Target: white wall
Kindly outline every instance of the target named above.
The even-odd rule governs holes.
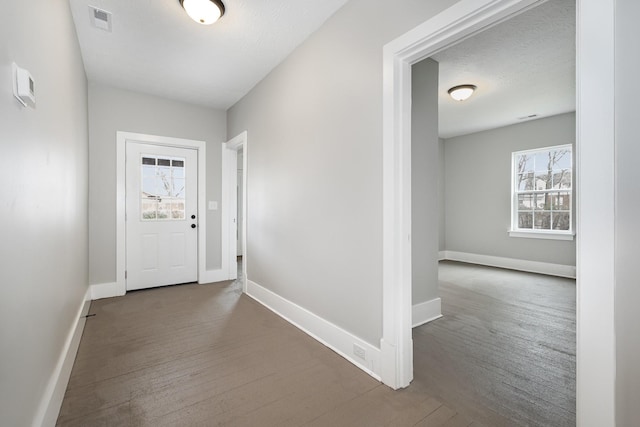
[[[250,150],[248,154],[248,247],[249,279],[378,347],[382,328],[382,73],[382,46],[450,5],[456,0],[400,0],[391,4],[381,0],[351,0],[246,96],[228,111],[229,136],[248,130]]]
[[[411,222],[412,226],[412,304],[416,305],[439,297],[438,282],[438,254],[440,207],[438,201],[439,189],[438,185],[439,177],[438,98],[438,86],[439,64],[433,60],[428,58],[412,66],[412,144],[411,148],[412,196],[411,204],[412,212]]]
[[[468,253],[571,266],[576,266],[576,241],[566,241],[510,237],[507,232],[510,228],[511,153],[517,151],[570,143],[575,145],[575,113],[569,113],[476,133],[452,138],[445,140],[445,180],[446,250]],[[573,204],[575,207],[575,191]]]
[[[88,181],[87,84],[68,1],[31,0],[27,1],[3,2],[0,18],[0,132],[2,197],[0,201],[0,222],[2,226],[0,251],[0,426],[31,426],[60,356],[67,336],[78,322],[76,316],[83,303],[88,283],[87,257],[88,249],[87,201]],[[11,65],[14,61],[20,66],[29,70],[35,81],[37,108],[24,108],[13,98]]]
[[[640,317],[638,313],[638,304],[640,300],[640,290],[637,265],[640,252],[640,225],[638,212],[640,212],[640,170],[637,163],[640,158],[640,147],[638,135],[638,122],[640,90],[637,84],[637,76],[640,65],[640,51],[637,45],[639,34],[637,20],[640,15],[640,4],[635,0],[616,0],[616,79],[615,103],[616,115],[616,212],[615,252],[616,256],[615,272],[616,382],[616,425],[621,426],[640,426],[640,406],[638,402],[640,394]]]
[[[207,270],[221,269],[221,143],[226,141],[226,112],[110,87],[95,83],[89,83],[90,175],[89,212],[90,236],[90,284],[114,283],[116,279],[116,132],[121,131],[207,141],[207,165],[206,184],[207,200],[218,201],[219,210],[207,212]]]

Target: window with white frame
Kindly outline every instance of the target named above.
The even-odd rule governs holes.
[[[562,145],[539,149],[515,152],[512,155],[512,235],[524,235],[528,233],[544,235],[573,235],[572,212],[572,192],[573,186],[572,145]]]

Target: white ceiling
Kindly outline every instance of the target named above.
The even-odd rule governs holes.
[[[215,108],[227,109],[246,94],[292,51],[348,0],[224,0],[227,12],[217,23],[207,26],[196,23],[189,18],[177,0],[69,0],[88,79],[108,85]],[[112,13],[112,32],[97,29],[90,24],[89,5]]]
[[[540,118],[567,112],[575,111],[575,0],[551,0],[497,25],[432,56],[440,65],[439,98],[439,133],[442,138],[447,138],[521,122],[518,118],[536,114]],[[474,95],[466,101],[460,102],[452,100],[447,93],[448,89],[459,84],[475,84],[478,88]]]
[[[244,96],[294,49],[348,0],[225,0],[226,12],[223,18],[213,25],[205,26],[193,22],[182,9],[178,0],[69,0],[89,81],[215,108],[227,109]],[[543,117],[575,110],[575,0],[551,0],[434,55],[440,64],[439,117],[440,136],[445,138],[517,123],[519,118],[533,114]],[[94,27],[90,23],[89,5],[112,13],[112,33]],[[468,83],[478,85],[478,90],[468,101],[454,102],[446,93],[451,86]]]

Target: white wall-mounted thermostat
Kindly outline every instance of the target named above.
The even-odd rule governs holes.
[[[28,106],[35,107],[35,88],[34,81],[29,72],[13,63],[12,65],[13,71],[13,89],[14,95],[23,106]]]

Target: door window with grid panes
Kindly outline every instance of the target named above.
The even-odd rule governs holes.
[[[165,220],[185,220],[185,158],[165,158],[157,156],[145,156],[141,157],[141,219],[146,221]]]

